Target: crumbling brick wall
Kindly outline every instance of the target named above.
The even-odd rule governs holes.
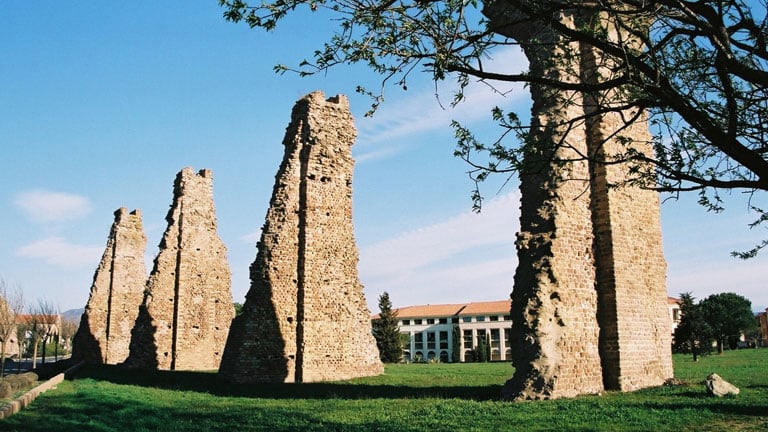
[[[526,148],[526,166],[521,172],[521,228],[517,242],[519,264],[512,296],[512,327],[514,375],[503,388],[503,396],[510,399],[538,399],[567,397],[609,389],[632,390],[661,384],[672,375],[669,327],[666,308],[665,265],[662,248],[658,194],[635,185],[623,185],[628,175],[627,166],[599,163],[627,149],[628,144],[641,153],[652,151],[644,117],[616,136],[616,132],[633,113],[596,114],[597,104],[612,100],[610,94],[593,94],[561,90],[532,82],[532,134]],[[584,82],[599,77],[610,65],[589,48],[563,40],[558,33],[533,22],[526,22],[503,2],[486,2],[485,12],[497,30],[521,42],[533,74],[565,82]],[[559,18],[567,26],[576,26],[580,16],[564,13]]]
[[[371,331],[370,316],[357,272],[358,254],[353,234],[352,213],[352,179],[354,163],[350,152],[356,133],[346,97],[338,96],[326,100],[321,92],[315,92],[296,102],[284,140],[285,155],[278,172],[256,259],[251,267],[251,287],[247,295],[242,314],[233,322],[219,372],[230,380],[240,382],[305,382],[346,379],[381,374],[383,369]]]
[[[231,277],[224,244],[218,236],[213,194],[213,175],[211,170],[204,169],[196,173],[190,168],[184,168],[175,178],[173,203],[166,218],[168,226],[160,243],[160,249],[147,283],[144,297],[133,332],[127,366],[168,370],[209,370],[218,368],[234,310],[231,293]]]
[[[117,364],[122,362],[128,357],[131,332],[142,300],[146,277],[146,270],[144,257],[147,241],[142,225],[141,213],[138,209],[129,213],[126,208],[120,208],[114,212],[115,219],[110,231],[105,250],[95,272],[88,301],[81,317],[80,325],[73,341],[73,357],[91,363]]]

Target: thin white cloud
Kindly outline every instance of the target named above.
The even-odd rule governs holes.
[[[524,90],[522,84],[474,82],[464,90],[465,101],[450,109],[450,96],[441,95],[442,106],[438,101],[434,91],[421,91],[403,98],[396,102],[385,102],[372,119],[367,119],[358,122],[359,133],[356,160],[360,162],[384,158],[403,151],[404,146],[396,139],[433,130],[447,128],[453,119],[466,123],[489,117],[491,108],[496,105],[508,105],[525,100],[531,100],[528,91]],[[527,68],[527,61],[519,49],[510,48],[499,52],[486,66],[487,70],[515,73]]]
[[[398,305],[498,299],[508,295],[512,285],[512,278],[516,265],[514,242],[519,225],[519,199],[517,193],[510,193],[487,202],[482,213],[464,212],[439,223],[406,232],[396,237],[362,248],[359,268],[361,279],[366,287],[369,304],[383,291],[388,291]]]
[[[260,239],[261,237],[261,229],[259,229],[255,231],[241,236],[239,239],[244,242],[252,245],[256,245]]]
[[[727,292],[733,292],[743,296],[751,301],[754,310],[764,310],[768,305],[768,293],[765,282],[768,278],[768,269],[761,256],[756,258],[748,260],[740,260],[733,258],[726,262],[713,260],[694,262],[677,261],[669,263],[668,280],[667,286],[670,295],[677,296],[683,292],[691,292],[696,299],[700,300],[712,294]]]
[[[24,246],[16,250],[16,255],[20,257],[35,259],[40,259],[49,264],[61,267],[77,267],[85,265],[96,265],[103,251],[103,246],[78,245],[67,242],[64,238],[58,237],[49,237]]]
[[[38,222],[45,222],[75,220],[83,217],[90,213],[92,207],[90,201],[85,197],[73,194],[38,189],[38,190],[25,191],[17,194],[14,200],[14,204],[25,212],[34,220]]]

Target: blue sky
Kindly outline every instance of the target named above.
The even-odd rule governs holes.
[[[503,189],[504,178],[494,179],[483,187],[488,199],[482,214],[472,214],[467,166],[454,156],[450,119],[458,119],[488,134],[493,132],[487,120],[490,108],[496,104],[526,112],[529,106],[528,91],[518,88],[503,97],[478,84],[469,89],[467,102],[454,109],[443,109],[435,97],[436,89],[424,76],[413,77],[407,92],[392,87],[386,90],[387,101],[373,118],[363,118],[371,102],[353,92],[359,82],[376,88],[378,79],[360,67],[341,68],[310,78],[275,74],[271,68],[278,63],[294,65],[308,56],[332,30],[331,23],[321,16],[294,16],[272,34],[224,21],[216,1],[113,2],[45,2],[41,5],[13,0],[0,4],[0,141],[3,156],[0,180],[0,275],[9,285],[23,288],[28,303],[46,297],[64,310],[83,307],[117,207],[140,208],[148,240],[146,262],[150,266],[162,234],[176,173],[186,166],[212,169],[220,235],[228,248],[235,301],[242,301],[249,286],[248,273],[283,151],[281,143],[294,101],[315,90],[349,95],[359,134],[353,152],[357,162],[354,184],[355,232],[361,254],[359,269],[371,310],[377,311],[377,297],[386,290],[396,306],[505,299],[510,294],[516,261],[513,241],[518,225],[518,192],[514,180]],[[750,231],[745,226],[751,219],[742,200],[720,215],[705,213],[692,197],[662,205],[669,294],[691,291],[699,299],[716,292],[736,292],[752,300],[754,310],[768,308],[765,256],[745,262],[729,257],[730,250],[746,249],[768,234],[765,229]],[[512,51],[498,54],[492,61],[505,70],[526,68],[523,56]],[[443,103],[451,100],[451,88],[448,84],[437,89]]]

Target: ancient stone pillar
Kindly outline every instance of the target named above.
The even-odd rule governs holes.
[[[146,286],[146,290],[133,333],[127,366],[168,370],[217,370],[234,311],[231,293],[231,278],[224,245],[217,233],[217,224],[213,199],[212,171],[205,169],[196,173],[190,168],[184,168],[175,178],[173,203],[166,218],[168,226],[160,243],[160,248]]]
[[[140,210],[135,210],[129,213],[126,208],[121,208],[114,212],[115,219],[110,231],[105,251],[95,272],[89,298],[81,318],[81,322],[73,341],[73,358],[83,360],[89,363],[119,364],[128,357],[131,332],[142,300],[146,277],[146,270],[144,257],[147,240],[143,230]]]
[[[662,252],[658,195],[634,185],[622,185],[628,177],[628,166],[601,164],[631,147],[638,151],[650,151],[647,127],[643,116],[623,131],[624,121],[634,113],[599,114],[596,110],[614,95],[565,91],[535,83],[530,85],[533,99],[531,136],[525,144],[526,167],[521,173],[521,227],[517,243],[519,261],[512,298],[512,354],[515,373],[502,389],[505,399],[539,399],[567,397],[609,389],[629,390],[660,384],[672,375],[666,304],[665,265]],[[529,60],[531,73],[560,82],[596,82],[610,65],[589,47],[565,40],[538,21],[527,21],[507,3],[488,1],[484,11],[497,31],[519,41]],[[572,28],[583,23],[578,11],[561,11],[559,22]]]
[[[358,253],[353,234],[352,211],[352,179],[354,163],[350,153],[356,134],[347,98],[339,95],[326,100],[321,92],[315,92],[296,102],[284,140],[285,154],[277,175],[256,258],[251,267],[251,287],[246,297],[242,314],[233,321],[219,372],[234,382],[307,382],[346,379],[380,374],[384,371],[371,330],[370,317],[357,271]]]
[[[661,232],[659,194],[639,184],[625,185],[630,175],[628,165],[599,163],[619,159],[630,150],[653,157],[653,149],[646,116],[638,110],[619,109],[628,96],[619,94],[623,88],[587,94],[585,98],[589,150],[594,159],[591,165],[591,194],[597,268],[598,320],[601,330],[600,345],[604,382],[606,389],[627,391],[660,385],[673,376],[671,352],[671,333],[667,306],[666,269]],[[581,68],[588,72],[582,76],[582,80],[595,83],[608,79],[615,66],[613,60],[591,47],[582,47]],[[595,24],[607,29],[606,36],[627,49],[639,50],[642,44],[626,32],[617,30],[612,21],[603,14],[590,17]]]

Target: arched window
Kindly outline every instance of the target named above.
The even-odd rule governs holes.
[[[440,354],[440,362],[443,363],[447,363],[450,361],[448,352],[446,351],[441,351]]]

